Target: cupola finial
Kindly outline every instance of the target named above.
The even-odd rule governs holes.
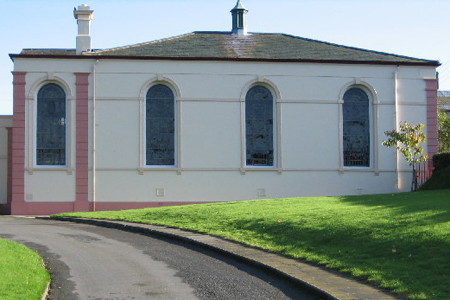
[[[233,34],[246,35],[247,33],[247,18],[246,16],[248,11],[243,5],[241,1],[242,0],[238,0],[236,6],[231,10],[232,16],[232,32]]]

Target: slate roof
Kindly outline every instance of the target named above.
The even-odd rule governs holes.
[[[438,91],[437,97],[438,96],[437,102],[438,100],[438,106],[442,109],[446,111],[450,111],[450,91]]]
[[[46,55],[65,56],[76,55],[76,50],[74,49],[23,49],[20,54],[21,55],[31,55],[29,56],[36,55]]]
[[[450,91],[440,91],[440,90],[437,92],[438,98],[450,98]]]
[[[268,33],[251,33],[247,35],[236,35],[229,32],[194,32],[183,35],[134,45],[108,49],[82,53],[84,58],[93,57],[131,59],[167,59],[190,60],[227,60],[301,62],[346,63],[362,63],[377,64],[422,65],[439,66],[439,61],[421,59],[345,46],[284,34]],[[53,49],[25,49],[17,56],[70,56],[75,55],[74,50],[68,49],[59,50]]]

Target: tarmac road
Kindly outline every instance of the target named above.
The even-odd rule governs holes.
[[[1,216],[0,221],[0,237],[23,243],[41,254],[52,276],[52,283],[49,300],[102,300],[187,299],[203,299],[208,300],[231,299],[254,300],[273,299],[279,300],[288,299],[317,300],[318,298],[302,290],[299,286],[253,267],[233,260],[210,251],[180,242],[112,229],[83,224],[28,218]]]

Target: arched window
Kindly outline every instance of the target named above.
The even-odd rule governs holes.
[[[343,112],[343,150],[344,166],[349,167],[370,167],[370,126],[369,97],[365,91],[360,88],[354,87],[348,90],[344,95]]]
[[[151,87],[148,91],[146,97],[146,165],[153,166],[175,166],[175,106],[174,95],[172,91],[168,86],[162,84],[158,84]]]
[[[246,166],[274,166],[274,109],[273,96],[269,89],[263,86],[258,85],[251,88],[246,94],[245,103],[246,157]]]
[[[49,83],[40,88],[37,95],[37,119],[36,142],[36,165],[66,165],[66,95],[63,89],[58,85],[53,83]]]

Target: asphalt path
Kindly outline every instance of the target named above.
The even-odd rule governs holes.
[[[0,237],[22,243],[38,252],[43,258],[52,278],[49,300],[123,300],[134,299],[138,300],[151,299],[159,300],[174,299],[237,300],[289,299],[318,300],[316,296],[310,294],[294,283],[280,278],[273,274],[205,249],[178,241],[90,225],[41,219],[1,216],[0,221]]]

